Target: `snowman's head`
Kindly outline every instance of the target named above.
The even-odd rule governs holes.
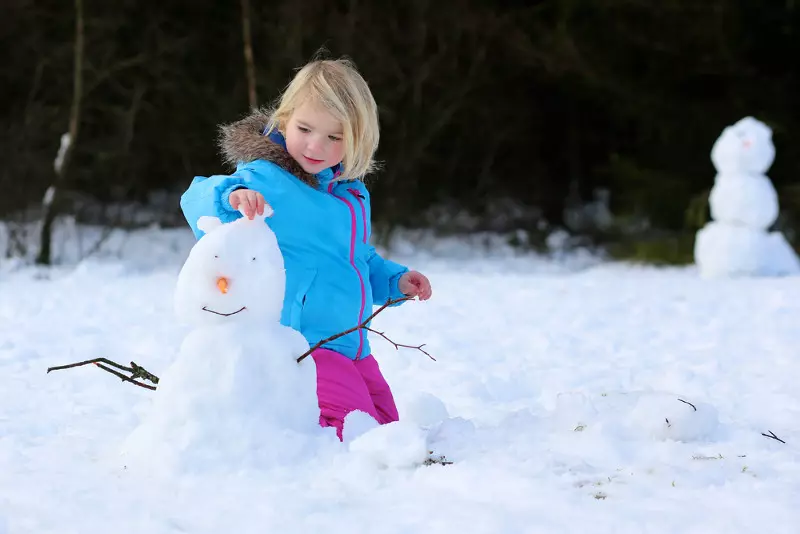
[[[774,161],[775,149],[772,139],[772,130],[763,123],[752,117],[745,117],[733,125],[726,127],[713,146],[711,153],[712,162],[719,173],[749,173],[762,174],[766,172]]]
[[[279,322],[281,314],[285,289],[285,274],[283,257],[274,234],[266,223],[264,216],[256,216],[252,221],[244,217],[230,223],[223,223],[216,217],[201,217],[197,227],[206,233],[193,247],[178,277],[175,296],[175,310],[180,319],[191,324],[217,324],[235,321]]]

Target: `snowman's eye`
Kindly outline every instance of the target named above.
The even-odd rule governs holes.
[[[219,256],[217,255],[215,255],[214,258],[219,258]]]
[[[252,261],[256,261],[256,257],[254,257],[253,256]]]

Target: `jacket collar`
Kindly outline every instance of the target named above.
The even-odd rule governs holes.
[[[218,143],[226,163],[233,167],[259,159],[269,161],[288,171],[305,183],[316,188],[325,188],[341,174],[342,168],[341,163],[314,175],[305,171],[287,152],[285,140],[282,134],[276,130],[265,136],[271,122],[270,114],[265,110],[260,109],[254,111],[248,116],[238,121],[220,127]]]

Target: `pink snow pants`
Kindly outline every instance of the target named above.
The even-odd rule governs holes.
[[[324,427],[334,426],[341,441],[344,417],[352,411],[359,410],[368,413],[382,425],[399,419],[398,413],[391,390],[380,371],[378,363],[372,355],[354,361],[335,351],[319,348],[312,353],[317,368],[317,392],[320,410],[320,425]]]

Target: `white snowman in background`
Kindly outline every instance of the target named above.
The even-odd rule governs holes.
[[[309,349],[306,339],[297,331],[280,324],[285,288],[284,262],[274,234],[265,222],[266,215],[252,220],[245,218],[226,224],[214,217],[202,217],[197,225],[205,234],[193,247],[178,277],[175,296],[175,309],[179,318],[193,326],[183,342],[177,358],[162,375],[150,410],[123,445],[124,463],[130,468],[175,472],[221,470],[226,472],[272,466],[302,459],[324,442],[338,443],[334,430],[320,427],[316,383],[316,369],[313,358],[305,358],[299,365],[295,359]]]
[[[770,276],[800,273],[800,262],[789,244],[780,232],[768,232],[778,218],[779,206],[777,194],[766,172],[774,161],[775,153],[771,128],[752,117],[745,117],[733,125],[726,127],[711,149],[711,158],[717,172],[709,198],[709,203],[712,221],[697,233],[694,251],[695,260],[702,276]]]

